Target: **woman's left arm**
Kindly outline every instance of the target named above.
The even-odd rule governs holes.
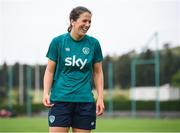
[[[96,115],[98,116],[103,114],[105,107],[104,107],[103,92],[104,85],[103,74],[102,66],[102,62],[97,62],[99,63],[95,63],[93,67],[93,71],[94,79],[95,87],[97,91],[98,97],[97,96],[96,107]]]

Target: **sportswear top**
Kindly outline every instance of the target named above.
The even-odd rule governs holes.
[[[50,97],[50,102],[54,101],[75,102],[93,102],[94,100],[93,94],[92,91],[92,85],[93,65],[94,63],[101,62],[103,59],[101,48],[98,40],[93,37],[86,35],[80,40],[75,40],[71,37],[70,33],[65,33],[67,34],[64,34],[54,38],[50,44],[48,51],[46,55],[49,59],[55,62],[56,62],[56,66],[54,75],[53,80]]]

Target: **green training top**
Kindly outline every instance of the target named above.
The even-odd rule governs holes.
[[[101,62],[103,59],[101,48],[99,43],[97,39],[94,38],[87,35],[85,35],[82,39],[78,41],[73,39],[69,33],[65,33],[67,34],[64,34],[54,38],[50,44],[48,51],[46,56],[51,60],[55,62],[56,62],[56,67],[54,75],[53,82],[51,90],[50,101],[55,101],[76,102],[93,102],[94,100],[92,89],[93,64],[97,62]]]

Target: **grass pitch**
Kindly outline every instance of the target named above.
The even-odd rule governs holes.
[[[93,130],[93,132],[180,132],[180,119],[134,119],[116,118],[101,118],[97,119],[97,126],[96,130]],[[10,118],[6,119],[4,118],[0,118],[0,132],[48,132],[48,125],[47,118],[29,117],[20,117],[16,118]]]

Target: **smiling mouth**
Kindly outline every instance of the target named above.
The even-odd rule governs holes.
[[[83,33],[86,33],[87,32],[89,28],[82,28]]]

